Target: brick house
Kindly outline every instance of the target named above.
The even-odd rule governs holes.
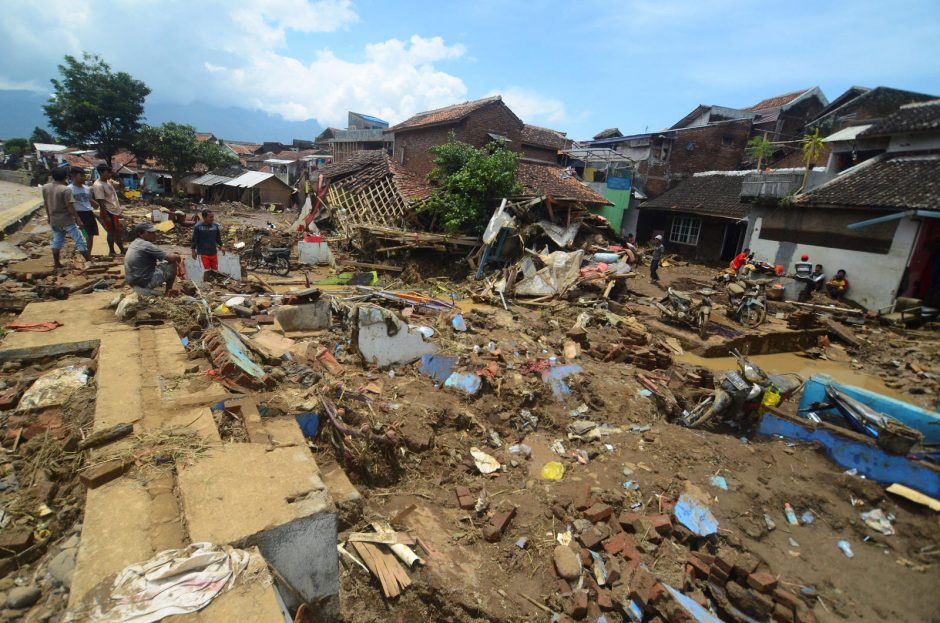
[[[429,148],[447,143],[450,133],[454,134],[457,140],[479,147],[495,140],[506,142],[507,146],[515,151],[522,150],[524,124],[498,96],[490,97],[420,113],[386,130],[394,135],[392,159],[414,174],[425,175],[433,169],[433,156],[427,152]]]
[[[521,149],[523,157],[557,163],[560,151],[570,147],[572,141],[566,137],[566,133],[534,125],[524,124],[521,136]]]

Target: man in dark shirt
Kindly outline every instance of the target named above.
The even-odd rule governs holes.
[[[653,240],[653,249],[651,255],[650,273],[651,283],[655,284],[659,284],[658,268],[664,253],[663,239],[661,235],[656,235]]]
[[[166,294],[170,292],[176,277],[178,266],[182,259],[180,255],[167,252],[154,244],[157,231],[151,223],[141,223],[136,226],[134,231],[137,237],[127,248],[124,264],[125,270],[125,282],[133,287],[139,294],[150,295],[154,289],[161,285],[165,285]]]
[[[222,244],[221,230],[218,224],[214,222],[214,213],[205,208],[202,212],[202,222],[198,223],[193,227],[192,242],[192,256],[194,260],[199,255],[204,269],[218,270],[218,249]]]

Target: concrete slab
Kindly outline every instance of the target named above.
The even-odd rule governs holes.
[[[301,264],[310,265],[332,265],[336,263],[327,242],[307,242],[301,241],[297,243],[298,260]]]
[[[353,341],[355,346],[366,364],[374,364],[380,368],[412,363],[426,354],[434,354],[439,350],[438,346],[425,341],[423,334],[411,327],[389,311],[377,306],[363,305],[356,308]]]
[[[226,445],[190,466],[178,465],[179,490],[191,539],[240,546],[257,545],[265,558],[303,599],[318,606],[318,615],[326,619],[338,616],[338,576],[336,510],[311,454],[306,447],[271,448],[258,444],[235,443]]]
[[[0,231],[5,230],[30,216],[37,211],[43,206],[40,189],[25,187],[32,194],[36,196],[11,206],[0,206]]]
[[[330,327],[332,319],[330,300],[320,300],[313,303],[297,305],[282,305],[277,309],[276,318],[282,329],[286,332],[324,329]]]

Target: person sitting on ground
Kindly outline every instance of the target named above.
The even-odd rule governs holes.
[[[171,292],[177,273],[178,266],[182,259],[180,255],[165,251],[153,243],[156,239],[157,230],[151,223],[147,222],[135,226],[134,232],[137,237],[128,247],[124,262],[125,274],[125,282],[133,287],[138,294],[151,295],[153,290],[164,284],[167,295]]]
[[[832,280],[827,283],[826,287],[829,297],[835,300],[839,300],[843,299],[849,287],[849,283],[847,279],[846,271],[844,269],[840,269]]]
[[[125,253],[120,222],[121,208],[112,179],[112,168],[103,162],[96,167],[99,177],[91,187],[93,196],[99,204],[99,214],[106,233],[110,257],[115,255],[114,245],[116,244],[122,255]]]
[[[64,245],[66,233],[74,241],[76,249],[86,260],[91,261],[87,243],[79,228],[81,222],[74,208],[72,191],[66,183],[68,171],[65,167],[58,167],[52,170],[52,181],[42,187],[42,195],[44,205],[52,232],[52,251],[54,267],[57,271],[63,268],[60,259],[61,250]]]
[[[821,291],[825,283],[825,276],[822,264],[816,264],[811,274],[804,280],[806,284],[800,295],[800,300],[804,301],[809,299],[813,292]]]
[[[204,269],[218,271],[218,250],[222,245],[222,239],[221,230],[218,224],[214,222],[214,213],[207,209],[201,211],[202,221],[193,227],[191,248],[193,260],[199,256]]]
[[[98,202],[92,195],[91,187],[85,184],[85,171],[78,167],[73,167],[70,172],[71,180],[69,187],[72,193],[73,203],[74,208],[81,222],[81,228],[85,235],[89,252],[93,249],[93,239],[99,232],[94,210],[98,207]]]

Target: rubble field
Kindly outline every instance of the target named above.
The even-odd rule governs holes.
[[[241,255],[241,278],[208,272],[201,283],[183,280],[174,296],[140,297],[124,285],[122,259],[95,254],[89,266],[73,255],[65,272],[52,271],[47,224],[38,216],[7,238],[24,256],[3,260],[0,307],[6,332],[60,328],[12,326],[30,303],[73,300],[95,291],[114,294],[113,326],[174,327],[189,360],[183,375],[161,389],[171,401],[221,391],[210,407],[222,445],[254,443],[261,427],[299,427],[334,502],[338,518],[340,620],[349,621],[694,621],[932,621],[940,610],[940,514],[832,460],[824,443],[758,433],[758,420],[721,421],[690,429],[679,422],[737,363],[727,353],[735,347],[770,373],[819,374],[936,412],[939,403],[940,347],[935,323],[913,328],[885,325],[853,309],[815,309],[770,300],[766,323],[749,330],[724,315],[724,294],[718,294],[706,340],[687,326],[666,323],[653,305],[670,286],[688,291],[715,284],[717,269],[668,258],[661,267],[662,285],[649,284],[647,267],[633,264],[628,275],[578,263],[568,286],[538,297],[514,294],[498,280],[531,279],[530,269],[515,261],[477,281],[466,253],[406,248],[377,253],[375,241],[323,235],[331,265],[299,265],[296,249],[287,277],[245,267],[255,234],[269,247],[297,245],[293,214],[253,212],[237,204],[211,206],[225,232],[226,249]],[[68,594],[82,540],[83,505],[92,470],[117,456],[92,445],[98,351],[3,357],[0,408],[3,444],[0,534],[0,621],[75,621]],[[219,451],[178,426],[144,434],[135,428],[121,454],[122,470],[101,478],[154,480]],[[188,256],[190,228],[174,218],[157,243]],[[128,226],[158,212],[193,211],[185,206],[134,203],[126,211]],[[608,244],[591,230],[569,246],[587,256]],[[798,396],[766,408],[783,418],[801,419]],[[290,611],[295,621],[318,620],[314,603]],[[292,590],[277,568],[273,571],[282,596]],[[936,464],[921,460],[922,469],[940,474]]]

